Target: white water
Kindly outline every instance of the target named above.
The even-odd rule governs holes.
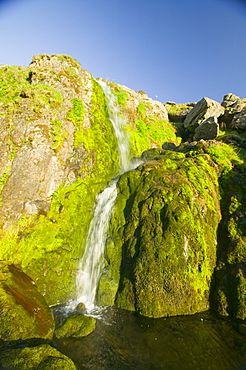
[[[89,227],[84,254],[79,264],[79,268],[76,280],[77,295],[77,299],[69,305],[74,309],[79,302],[83,302],[86,306],[87,310],[92,310],[94,307],[94,302],[97,290],[98,283],[100,278],[103,267],[103,258],[109,223],[114,203],[117,196],[117,181],[115,178],[96,198],[96,204],[94,210],[94,215]],[[133,164],[130,159],[130,147],[127,133],[125,132],[123,127],[125,123],[123,117],[119,114],[119,110],[115,102],[116,98],[106,83],[102,81],[98,81],[103,90],[106,98],[111,123],[112,123],[118,143],[119,157],[119,173],[121,174],[128,170],[133,169],[141,162]]]
[[[114,129],[115,135],[118,142],[119,160],[119,173],[123,173],[132,168],[130,156],[130,147],[129,138],[127,133],[124,129],[125,121],[124,117],[121,115],[118,107],[116,103],[116,97],[112,92],[109,86],[103,81],[97,81],[102,88],[104,92],[108,107],[109,117],[110,120]]]

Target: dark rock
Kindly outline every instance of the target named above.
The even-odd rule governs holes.
[[[242,130],[245,130],[246,128],[246,106],[244,106],[240,113],[235,114],[233,118],[231,123],[231,127],[234,128]]]
[[[77,312],[81,314],[85,313],[86,309],[86,307],[84,303],[82,302],[81,302],[76,306],[76,310],[75,308],[76,312]]]
[[[195,129],[195,133],[193,138],[195,141],[200,139],[209,140],[215,139],[218,135],[219,129],[218,121],[216,117],[210,117],[207,119],[202,123]]]

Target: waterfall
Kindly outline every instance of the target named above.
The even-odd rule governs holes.
[[[130,158],[130,147],[129,138],[127,132],[124,130],[125,120],[120,112],[118,107],[116,103],[116,97],[112,92],[110,88],[105,82],[100,80],[98,83],[102,88],[104,92],[107,103],[109,115],[109,118],[112,124],[118,144],[119,158],[119,173],[123,173],[132,168],[132,164]]]
[[[77,296],[76,302],[73,302],[73,308],[77,303],[82,302],[86,305],[87,309],[93,309],[98,284],[103,266],[103,258],[109,222],[115,200],[117,195],[117,191],[116,187],[117,183],[117,179],[114,179],[101,193],[97,195],[94,210],[93,218],[90,224],[87,236],[85,250],[82,258],[79,263],[79,268],[76,280]],[[107,84],[102,81],[98,81],[104,92],[106,101],[108,106],[109,118],[113,126],[118,145],[119,157],[119,173],[121,174],[137,166],[132,164],[130,158],[130,147],[127,133],[124,131],[123,127],[125,123],[124,118],[120,113],[116,103],[116,98]]]

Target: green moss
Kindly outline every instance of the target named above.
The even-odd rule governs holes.
[[[50,122],[51,126],[51,130],[50,135],[53,141],[53,143],[51,146],[51,148],[55,150],[55,152],[59,152],[59,151],[63,146],[65,140],[68,136],[68,134],[66,130],[64,130],[63,125],[63,123],[59,120],[56,119],[56,120]]]
[[[0,263],[0,308],[1,312],[0,323],[0,342],[4,341],[5,342],[17,340],[27,340],[31,338],[37,338],[52,339],[54,331],[54,322],[52,310],[48,306],[45,300],[38,291],[33,281],[21,270],[9,261]]]
[[[191,104],[187,103],[185,104],[179,104],[171,105],[171,106],[167,104],[165,105],[169,114],[174,115],[176,115],[185,110],[191,107]]]
[[[0,363],[3,369],[20,370],[31,370],[35,369],[44,370],[53,370],[57,369],[70,370],[76,370],[76,367],[71,359],[66,356],[54,348],[46,344],[44,344],[39,346],[5,350],[6,351],[1,351],[0,358]]]
[[[75,128],[74,139],[74,147],[77,148],[80,144],[84,142],[84,132],[83,128],[84,112],[84,106],[82,101],[78,98],[75,98],[71,100],[73,105],[71,109],[70,109],[66,118],[74,123]]]
[[[118,171],[118,147],[113,128],[109,119],[104,95],[100,86],[93,80],[93,91],[91,99],[90,118],[90,127],[84,127],[83,123],[84,115],[84,108],[81,100],[77,98],[72,101],[72,107],[66,116],[75,126],[74,144],[75,148],[82,146],[84,155],[80,163],[79,175],[76,181],[68,186],[63,183],[53,195],[50,209],[46,216],[24,217],[11,228],[1,231],[0,248],[0,258],[8,258],[21,265],[24,270],[34,279],[40,290],[46,297],[49,304],[54,304],[67,301],[73,296],[75,288],[75,280],[78,260],[82,256],[86,235],[92,215],[95,197],[105,186],[108,180],[115,176]],[[53,141],[53,149],[58,152],[63,146],[67,136],[60,120],[55,120],[51,124],[51,137]],[[4,173],[3,182],[7,179],[8,173]]]
[[[93,331],[94,331],[96,324],[96,319],[94,318],[78,314],[76,315],[69,316],[55,332],[56,337],[59,338],[78,338],[83,337],[88,335]]]
[[[9,164],[5,169],[1,177],[0,178],[0,207],[2,204],[2,199],[1,194],[2,190],[8,179],[10,174],[11,167]]]
[[[59,60],[68,62],[70,64],[75,68],[81,68],[81,63],[79,62],[75,59],[68,55],[53,55],[51,56],[56,56]]]
[[[104,273],[108,279],[118,285],[118,291],[114,288],[116,305],[124,309],[135,310],[144,315],[158,317],[167,315],[186,314],[197,312],[208,309],[210,284],[216,260],[216,231],[220,216],[218,209],[218,184],[216,172],[209,164],[210,156],[203,156],[195,158],[184,158],[184,154],[167,151],[156,160],[142,165],[136,170],[122,175],[118,183],[118,194],[112,218],[109,232],[110,238],[106,251],[107,269]],[[99,295],[103,293],[99,289]]]
[[[124,90],[118,85],[112,82],[110,82],[110,86],[114,95],[116,96],[117,103],[122,107],[126,107],[127,101],[128,99],[128,95],[126,91]]]
[[[232,146],[226,144],[222,144],[220,145],[210,145],[207,150],[214,162],[220,166],[223,170],[225,174],[229,172],[233,167],[235,164],[239,164],[243,163],[243,162],[238,155],[236,151]]]

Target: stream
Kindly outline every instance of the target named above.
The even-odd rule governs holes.
[[[99,313],[95,331],[86,337],[79,339],[61,339],[55,341],[55,345],[58,349],[71,358],[80,369],[114,370],[135,369],[133,370],[148,369],[189,370],[241,370],[246,369],[246,324],[240,324],[227,318],[217,318],[208,312],[187,316],[180,316],[154,319],[141,316],[134,313],[112,307],[108,307]]]

